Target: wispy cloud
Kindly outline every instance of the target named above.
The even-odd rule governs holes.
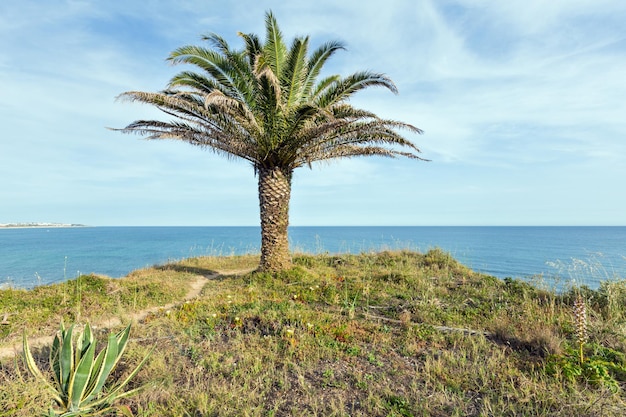
[[[585,208],[567,218],[579,223],[608,222],[626,224],[624,214],[606,205],[625,204],[624,196],[602,197],[619,188],[626,174],[626,103],[626,33],[626,3],[620,0],[506,0],[391,0],[383,4],[359,1],[277,2],[258,3],[250,0],[217,4],[203,0],[179,2],[161,0],[113,2],[24,0],[0,4],[0,109],[5,127],[0,147],[3,201],[13,201],[0,210],[0,221],[46,220],[45,200],[54,200],[58,219],[65,211],[75,217],[61,220],[87,223],[149,221],[164,224],[180,223],[181,214],[166,200],[191,199],[198,207],[219,204],[220,199],[255,205],[257,197],[240,195],[254,182],[249,165],[225,161],[182,144],[154,144],[106,130],[105,126],[120,127],[138,118],[165,117],[153,109],[114,100],[124,90],[160,90],[177,70],[164,61],[171,50],[184,44],[198,43],[200,34],[215,32],[237,44],[237,31],[263,33],[263,13],[272,8],[287,38],[310,33],[313,44],[340,38],[349,48],[329,63],[329,70],[344,74],[365,68],[390,74],[400,89],[399,97],[385,91],[371,91],[356,97],[354,103],[388,117],[406,121],[424,129],[427,135],[412,137],[433,163],[380,160],[352,160],[297,173],[294,216],[298,223],[381,223],[376,213],[393,208],[397,222],[416,224],[475,224],[491,218],[494,222],[555,223],[569,206],[566,198],[584,187],[592,188]],[[124,200],[130,213],[104,214],[82,206],[80,200]],[[256,223],[247,210],[238,221],[233,208],[218,222],[199,211],[185,220],[197,224]],[[172,208],[143,219],[135,215],[147,200]],[[519,206],[514,209],[504,207],[488,196],[505,196]],[[356,200],[363,204],[360,212],[349,209]],[[464,202],[461,208],[451,209],[456,197]],[[543,211],[527,200],[543,201]],[[22,217],[35,213],[41,204],[40,218]],[[159,196],[159,184],[169,192]]]

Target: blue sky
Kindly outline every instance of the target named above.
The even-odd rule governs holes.
[[[234,45],[241,45],[237,32],[264,34],[264,11],[272,9],[286,38],[309,34],[315,44],[337,38],[348,46],[328,63],[327,72],[345,75],[364,68],[388,74],[398,86],[399,96],[383,90],[366,91],[355,97],[353,104],[424,129],[424,136],[409,136],[432,162],[367,158],[339,161],[295,171],[290,216],[292,225],[626,225],[626,17],[626,3],[622,0],[465,0],[311,1],[113,0],[24,0],[0,2],[0,115],[3,127],[0,142],[0,222],[62,222],[95,225],[258,225],[257,184],[251,167],[243,161],[230,161],[183,143],[145,140],[105,129],[124,126],[139,118],[168,118],[148,106],[114,101],[121,92],[132,90],[155,91],[163,89],[171,76],[185,67],[171,67],[164,59],[178,46],[201,43],[200,35],[217,32]]]

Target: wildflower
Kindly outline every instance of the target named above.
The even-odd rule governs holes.
[[[587,341],[588,335],[587,328],[587,324],[586,305],[584,299],[579,295],[574,303],[574,314],[576,333],[577,340],[579,344],[583,344]]]

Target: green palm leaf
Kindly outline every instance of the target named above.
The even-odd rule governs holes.
[[[270,11],[266,15],[266,42],[263,49],[263,64],[269,67],[275,75],[279,77],[282,73],[284,63],[286,59],[286,53],[287,49],[283,39],[282,34],[279,28],[276,20],[274,16]]]
[[[376,86],[382,86],[397,94],[397,89],[394,83],[386,75],[367,71],[361,71],[353,74],[343,79],[337,80],[329,85],[319,97],[316,101],[319,107],[325,108],[340,102],[344,102],[348,99],[355,93],[366,88]]]
[[[290,109],[299,104],[302,99],[304,98],[302,94],[308,71],[307,60],[308,38],[302,39],[295,39],[287,57],[285,70],[283,74],[283,79],[284,89],[286,93],[285,102],[285,108]]]
[[[312,53],[308,63],[309,67],[308,74],[304,84],[304,93],[306,97],[310,97],[318,77],[326,61],[336,52],[345,48],[343,44],[337,41],[332,41],[324,44]]]

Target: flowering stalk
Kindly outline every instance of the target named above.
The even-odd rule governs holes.
[[[584,361],[584,357],[583,348],[586,342],[588,337],[587,328],[587,324],[586,305],[583,298],[580,294],[574,302],[574,307],[573,311],[576,331],[576,335],[579,346],[580,361],[581,365]]]

